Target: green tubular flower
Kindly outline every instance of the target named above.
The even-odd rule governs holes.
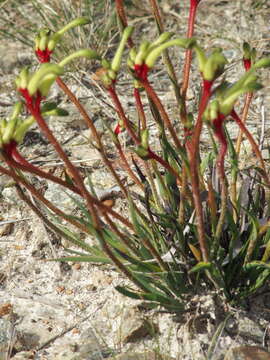
[[[148,129],[145,129],[141,131],[141,146],[145,149],[147,150],[149,147],[149,133]]]
[[[29,80],[27,87],[30,96],[36,94],[38,90],[39,90],[42,96],[47,96],[48,93],[50,88],[55,80],[57,76],[64,74],[64,70],[61,66],[52,64],[44,63],[46,64],[42,64],[40,68],[33,74]]]
[[[208,105],[204,113],[204,120],[209,122],[212,123],[212,121],[218,117],[218,113],[220,112],[220,105],[218,99],[214,99],[216,100],[211,101]]]
[[[1,138],[3,144],[10,143],[8,142],[12,139],[15,129],[16,131],[16,127],[21,121],[18,117],[22,109],[23,105],[21,102],[17,102],[14,106],[12,114],[9,120],[3,119],[1,123],[1,134],[2,140]]]
[[[132,34],[134,30],[134,28],[130,26],[128,26],[123,31],[121,40],[114,57],[111,63],[111,70],[115,72],[116,73],[119,71],[121,63],[121,61],[125,46],[128,40]]]
[[[14,131],[18,122],[18,118],[13,118],[6,122],[4,130],[2,134],[2,143],[5,144],[9,143],[13,136]]]
[[[264,58],[255,63],[251,67],[236,83],[231,86],[226,82],[223,83],[215,89],[216,101],[217,99],[219,108],[219,113],[226,116],[230,114],[237,100],[241,95],[259,90],[263,87],[258,81],[258,77],[255,73],[256,70],[262,68],[266,67],[270,67],[270,59]],[[208,105],[208,107],[204,113],[204,118],[207,119],[212,118],[209,113],[210,109]]]
[[[26,118],[25,120],[20,122],[20,123],[16,128],[13,135],[13,139],[15,140],[17,144],[20,144],[23,140],[24,137],[28,130],[35,121],[34,117],[31,116],[31,117]]]
[[[195,44],[194,48],[197,56],[199,67],[199,71],[200,71],[202,75],[204,80],[210,81],[214,81],[223,71],[225,66],[228,62],[224,55],[222,53],[222,49],[218,48],[213,50],[212,54],[207,58],[204,52],[199,45]]]
[[[256,57],[256,50],[255,48],[251,48],[250,45],[246,42],[244,42],[243,45],[243,59],[242,59],[245,70],[247,71],[251,68],[252,64],[254,64]]]
[[[30,76],[29,72],[29,68],[28,67],[24,67],[26,68],[23,68],[19,75],[17,76],[15,80],[15,85],[16,83],[17,88],[26,89],[29,81]]]
[[[177,38],[179,39],[176,39],[170,40],[158,46],[151,50],[150,46],[150,50],[146,56],[145,61],[145,63],[148,68],[152,68],[154,65],[157,59],[163,51],[169,47],[173,46],[177,46],[181,47],[185,49],[190,48],[196,43],[195,39]]]
[[[35,46],[35,52],[38,59],[41,63],[45,63],[50,62],[50,58],[53,51],[63,35],[67,31],[77,26],[88,24],[89,20],[83,17],[81,17],[72,21],[66,25],[61,29],[55,33],[48,29],[41,29],[38,35],[34,38]]]
[[[195,45],[196,41],[194,38],[188,39],[184,38],[180,38],[171,40],[173,33],[169,32],[164,32],[166,33],[161,34],[158,39],[151,44],[149,41],[143,41],[140,46],[138,52],[133,48],[130,52],[128,60],[128,67],[132,70],[134,77],[140,80],[144,80],[147,78],[148,72],[154,66],[157,59],[161,54],[164,50],[171,46],[178,46],[186,49],[191,47]]]
[[[35,119],[31,116],[24,120],[19,116],[23,106],[22,102],[18,102],[14,105],[13,112],[9,119],[0,119],[0,147],[5,147],[12,143],[15,146],[21,142],[30,126],[34,123]]]
[[[96,51],[94,51],[90,49],[81,49],[71,54],[65,58],[58,64],[59,66],[63,67],[66,65],[70,62],[79,57],[84,57],[90,59],[96,59],[101,60],[101,58]]]
[[[46,97],[53,83],[58,76],[63,74],[64,69],[58,65],[48,64],[50,63],[43,63],[40,67],[35,73],[31,74],[27,68],[23,69],[16,79],[15,82],[18,90],[25,100],[25,104],[30,112],[35,108],[36,111],[40,112],[40,104],[42,97]]]
[[[124,29],[120,43],[117,49],[114,57],[111,62],[104,58],[102,59],[95,51],[90,50],[88,57],[86,54],[85,56],[92,59],[96,59],[101,61],[102,69],[102,73],[99,77],[105,87],[107,88],[111,86],[115,83],[121,64],[122,56],[127,42],[135,29],[129,26]],[[68,62],[75,57],[75,53],[69,57],[63,60],[60,64],[62,66]]]
[[[250,82],[248,85],[244,86],[230,95],[225,97],[221,104],[220,105],[220,112],[225,115],[229,115],[233,108],[235,103],[239,97],[240,96],[244,94],[249,92],[253,92],[262,88],[262,85],[256,82]]]
[[[149,50],[150,51],[162,44],[166,42],[171,39],[171,37],[175,34],[172,32],[165,32],[161,34],[156,41],[155,41],[150,45]]]
[[[148,54],[148,50],[150,46],[150,42],[146,40],[144,40],[140,45],[139,50],[138,48],[138,53],[137,53],[134,61],[135,65],[143,65],[143,64],[145,61],[145,59]]]

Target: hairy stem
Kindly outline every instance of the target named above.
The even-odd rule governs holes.
[[[173,85],[175,95],[177,103],[180,109],[183,105],[183,100],[180,93],[180,87],[179,87],[175,71],[169,55],[168,49],[165,49],[162,53],[162,58],[167,70],[167,72],[171,81]],[[159,34],[162,34],[164,31],[164,27],[159,9],[158,4],[156,0],[149,0],[152,10],[157,26]]]
[[[166,127],[167,127],[174,141],[175,145],[178,149],[182,148],[182,146],[175,131],[173,126],[165,109],[159,98],[147,79],[146,79],[142,81],[141,80],[142,85],[145,89],[149,97],[153,102],[156,106]]]
[[[113,167],[109,159],[107,158],[106,153],[99,134],[94,125],[94,123],[85,109],[82,105],[78,100],[77,98],[62,80],[58,77],[57,79],[57,83],[61,89],[65,92],[71,101],[72,101],[79,111],[83,118],[83,119],[90,130],[94,139],[96,143],[97,148],[101,156],[104,163],[111,173],[120,188],[125,196],[128,197],[127,191],[126,190],[121,180],[116,172]]]
[[[204,226],[203,212],[201,199],[200,194],[198,159],[197,158],[199,151],[200,136],[201,134],[203,122],[203,114],[209,100],[211,93],[212,82],[207,81],[203,79],[203,92],[199,106],[199,110],[197,119],[192,137],[187,141],[186,146],[190,162],[190,174],[192,189],[194,204],[196,212],[198,230],[199,242],[204,262],[209,262],[209,255],[206,240]]]
[[[190,71],[191,65],[192,55],[192,51],[191,49],[187,49],[185,53],[185,59],[184,68],[183,81],[181,91],[183,99],[184,103],[186,99],[186,95],[189,84]],[[187,35],[186,33],[187,38],[191,38],[193,36],[194,32],[194,28],[197,9],[198,3],[200,2],[194,1],[190,1],[190,6],[188,24]]]
[[[42,131],[45,135],[56,151],[61,159],[62,159],[73,178],[79,189],[87,204],[87,207],[91,215],[93,220],[93,225],[97,230],[100,226],[99,220],[92,200],[89,193],[86,188],[82,179],[78,171],[71,162],[59,143],[49,128],[46,122],[39,111],[33,106],[28,106],[28,109],[36,120],[38,124]]]

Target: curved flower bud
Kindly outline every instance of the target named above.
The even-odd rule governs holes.
[[[57,44],[58,43],[65,32],[77,26],[82,25],[89,23],[89,20],[85,18],[81,17],[76,19],[72,21],[66,25],[61,29],[55,33],[52,33],[52,31],[48,29],[42,29],[39,33],[34,40],[35,42],[35,49],[36,55],[41,63],[45,63],[50,61],[50,57],[53,51]]]
[[[102,67],[106,70],[109,69],[110,69],[110,62],[106,59],[102,59],[101,62]]]
[[[212,81],[216,79],[223,71],[225,66],[228,62],[224,55],[222,53],[222,49],[218,48],[213,51],[213,52],[206,61],[203,67],[202,74],[204,79],[208,81]]]
[[[270,58],[264,58],[259,60],[251,67],[251,71],[253,69],[265,68],[270,67]]]
[[[90,49],[81,49],[71,54],[62,60],[58,65],[62,67],[63,67],[70,62],[75,59],[79,57],[85,57],[89,59],[101,59],[97,52]]]
[[[23,68],[18,76],[16,77],[15,81],[16,87],[22,89],[26,89],[29,81],[30,76],[29,72],[29,68],[28,67],[24,67],[26,68]]]
[[[111,63],[111,70],[112,70],[117,73],[119,71],[121,63],[121,60],[125,46],[128,40],[132,34],[134,30],[134,28],[130,26],[128,26],[123,31],[121,40],[114,57]]]
[[[34,117],[30,116],[32,117],[29,117],[20,123],[20,125],[16,127],[15,132],[14,130],[13,138],[16,142],[18,144],[22,142],[24,137],[26,133],[30,127],[35,121]]]
[[[255,48],[251,48],[249,44],[246,42],[244,42],[243,45],[243,64],[246,71],[248,71],[251,67],[255,60],[256,56],[256,50]]]
[[[71,29],[78,26],[82,26],[90,23],[90,20],[85,17],[80,17],[73,20],[69,23],[56,32],[52,37],[53,38],[61,36],[66,32]]]
[[[195,39],[193,38],[189,39],[183,38],[180,38],[176,39],[170,40],[166,42],[155,48],[147,54],[145,61],[145,64],[149,67],[147,68],[152,68],[160,54],[166,49],[171,46],[178,46],[187,49],[187,48],[191,48],[195,43]]]
[[[137,52],[135,48],[136,47],[132,47],[129,53],[129,59],[133,64],[134,65],[136,59],[137,53]]]
[[[230,94],[229,96],[227,95],[221,103],[220,106],[220,111],[223,115],[227,115],[230,114],[233,108],[235,103],[239,97],[239,96],[249,92],[253,92],[262,88],[262,85],[258,83],[255,81],[251,82],[250,82],[236,91]]]
[[[52,64],[44,63],[46,64],[42,64],[40,68],[32,75],[27,86],[28,91],[30,96],[33,96],[39,90],[43,96],[47,96],[49,90],[52,84],[55,80],[57,76],[64,74],[64,70],[61,66]]]
[[[226,58],[222,53],[222,49],[218,48],[213,50],[212,54],[208,57],[207,57],[205,53],[199,45],[195,44],[194,49],[196,53],[198,61],[199,71],[200,71],[202,75],[204,80],[210,81],[213,82],[223,71],[225,66],[228,62]]]
[[[196,53],[199,67],[199,71],[202,73],[207,60],[207,58],[204,51],[202,49],[198,44],[195,44],[194,47],[194,49]]]
[[[2,130],[2,143],[5,144],[9,143],[12,138],[13,134],[17,124],[18,120],[17,116],[16,118],[8,119],[10,120],[6,122],[5,127],[3,132]]]
[[[148,53],[148,50],[150,46],[150,42],[146,40],[142,42],[137,53],[134,61],[135,65],[142,65],[144,62]]]
[[[13,119],[18,117],[22,110],[23,106],[22,102],[18,102],[14,104],[13,111],[11,116],[10,119]]]
[[[1,119],[0,124],[0,147],[12,145],[13,147],[22,141],[23,138],[29,127],[33,124],[34,120],[32,116],[24,120],[22,120],[19,116],[23,106],[22,102],[17,102],[14,106],[12,114],[9,119]]]
[[[148,129],[144,129],[143,131],[142,129],[140,136],[141,134],[141,145],[144,149],[148,149],[149,147],[149,133]]]
[[[204,119],[211,122],[218,117],[218,112],[219,114],[220,108],[219,102],[216,98],[215,100],[211,101],[207,107],[204,113]]]
[[[157,40],[156,40],[150,45],[149,50],[151,50],[156,47],[166,42],[166,41],[170,40],[170,38],[175,34],[172,32],[165,32],[163,33],[159,36]]]

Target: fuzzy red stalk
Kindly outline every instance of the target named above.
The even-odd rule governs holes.
[[[190,151],[192,152],[193,156],[195,156],[198,150],[201,132],[202,131],[203,119],[203,114],[207,106],[209,100],[211,96],[211,90],[214,82],[203,79],[203,90],[199,107],[198,115],[194,130],[194,134],[187,146],[190,147]],[[192,146],[190,146],[190,142],[192,143]]]
[[[227,150],[227,140],[224,131],[223,127],[223,123],[225,119],[225,115],[221,114],[218,114],[217,118],[213,120],[214,133],[218,140],[220,144],[220,149],[218,158],[217,163],[219,171],[220,177],[224,179],[225,177],[225,170],[224,165],[225,157]]]
[[[3,148],[4,152],[7,157],[12,159],[16,162],[27,167],[31,168],[34,165],[32,165],[18,152],[17,147],[18,144],[17,143],[15,140],[11,140],[9,143],[4,145]]]
[[[119,19],[120,19],[121,24],[123,28],[126,28],[128,25],[126,14],[124,8],[124,4],[123,6],[124,1],[122,0],[115,0],[116,11]],[[128,45],[131,49],[134,46],[133,43],[132,39],[129,37],[128,41]]]
[[[136,75],[140,81],[146,81],[148,76],[149,68],[144,62],[143,64],[139,65],[140,64],[135,64],[134,66],[134,70]]]
[[[197,119],[193,135],[186,144],[187,151],[189,156],[190,164],[190,169],[192,190],[194,203],[198,224],[198,232],[200,248],[202,253],[203,259],[206,263],[209,261],[208,247],[207,246],[204,228],[203,212],[200,194],[200,190],[199,177],[198,170],[197,157],[199,150],[199,145],[203,122],[203,114],[205,110],[211,95],[211,89],[214,81],[203,80],[203,91],[201,99],[199,106],[199,110]]]
[[[44,50],[37,49],[35,52],[35,53],[37,57],[39,62],[42,63],[46,63],[50,62],[51,56],[51,55],[53,51],[48,50],[48,48],[47,48]]]
[[[89,193],[86,189],[83,180],[78,172],[71,162],[59,143],[49,128],[45,120],[42,116],[40,107],[41,97],[40,93],[37,93],[36,97],[30,96],[27,89],[24,89],[23,92],[19,90],[20,92],[25,94],[26,104],[27,108],[31,114],[37,122],[40,128],[54,148],[60,157],[64,162],[72,175],[77,186],[82,195],[86,199],[88,209],[93,219],[94,228],[99,229],[100,225],[100,222],[98,218],[97,213],[94,207],[93,201]]]
[[[123,126],[127,131],[130,136],[137,145],[140,145],[140,141],[139,139],[133,130],[131,126],[130,122],[126,116],[124,110],[120,101],[113,85],[112,85],[108,87],[107,90],[112,100],[115,107],[116,112],[117,112],[120,119],[123,122]],[[120,124],[118,129],[118,127],[116,127],[115,131],[119,132]]]
[[[142,85],[145,89],[149,97],[153,102],[156,106],[163,121],[165,125],[168,129],[172,137],[176,147],[179,149],[183,147],[182,146],[180,142],[173,126],[165,109],[163,105],[152,86],[151,85],[146,76],[145,80],[141,78],[139,79]]]
[[[139,130],[141,125],[143,130],[146,129],[146,118],[141,99],[140,92],[138,88],[134,88],[134,92],[133,92],[135,100],[135,103],[139,118],[139,122],[138,126]]]
[[[192,51],[191,49],[187,49],[185,53],[185,57],[184,70],[182,90],[182,95],[185,101],[186,95],[186,94],[189,84],[190,71],[191,65],[192,55]],[[187,35],[186,33],[187,38],[191,38],[193,36],[194,32],[195,21],[197,9],[198,5],[201,0],[190,0],[190,6],[188,24]]]
[[[243,58],[242,63],[243,61],[243,65],[246,71],[249,71],[251,67],[251,63],[252,65],[251,60],[252,59],[247,59]]]
[[[227,151],[227,140],[224,132],[223,125],[224,121],[226,117],[225,115],[219,113],[216,119],[213,120],[214,133],[217,138],[220,145],[219,153],[217,161],[217,166],[219,174],[221,189],[221,204],[219,220],[216,228],[215,235],[215,245],[214,247],[216,252],[218,244],[218,240],[221,236],[225,218],[227,203],[227,190],[225,170],[224,164]]]

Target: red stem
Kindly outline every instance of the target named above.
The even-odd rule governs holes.
[[[86,189],[83,181],[80,175],[76,169],[73,165],[64,151],[51,131],[47,125],[46,121],[45,121],[40,112],[39,106],[33,106],[33,104],[28,104],[27,108],[36,120],[39,126],[47,138],[66,165],[68,169],[72,175],[82,195],[86,201],[88,209],[92,217],[94,227],[98,229],[100,227],[100,223],[95,209],[94,208],[93,202],[88,191]]]
[[[75,186],[71,185],[59,178],[49,173],[43,171],[36,167],[31,164],[29,164],[30,166],[20,163],[14,160],[7,157],[5,157],[5,162],[12,167],[20,170],[26,172],[30,172],[28,173],[34,174],[42,178],[44,178],[56,183],[70,190],[79,195],[81,195],[81,193]]]
[[[200,102],[199,107],[198,115],[193,135],[190,142],[188,144],[192,141],[192,144],[188,145],[192,154],[192,157],[195,157],[199,147],[200,137],[202,129],[203,121],[203,114],[206,108],[211,95],[211,90],[213,83],[213,81],[203,80],[203,91]]]
[[[37,167],[28,162],[20,153],[17,148],[17,143],[13,140],[8,144],[4,145],[4,149],[5,155],[4,153],[5,162],[12,167],[16,168],[22,171],[28,172],[36,175],[42,178],[44,178],[63,186],[76,193],[80,195],[81,195],[80,191],[74,186],[69,184],[61,179],[49,173],[47,173],[43,171]]]
[[[209,261],[209,257],[205,234],[204,228],[204,224],[202,204],[200,194],[199,178],[198,169],[197,157],[199,150],[199,146],[200,138],[203,122],[203,114],[208,103],[209,99],[211,95],[211,89],[213,82],[203,80],[203,92],[199,106],[199,110],[197,120],[192,138],[186,143],[187,151],[189,156],[190,164],[190,175],[193,195],[194,205],[196,210],[196,214],[198,223],[198,234],[200,247],[204,261],[207,262]]]
[[[172,137],[177,148],[182,148],[182,146],[180,142],[172,124],[164,107],[160,100],[155,91],[149,82],[148,79],[145,79],[141,81],[142,85],[145,89],[151,100],[153,101],[157,108],[159,112],[164,123],[169,130]]]
[[[192,51],[191,49],[187,49],[185,53],[185,57],[184,72],[182,90],[182,95],[184,99],[186,98],[186,94],[189,84],[190,69],[191,65],[192,55]],[[195,0],[195,1],[191,0],[190,3],[190,7],[188,23],[187,38],[191,38],[193,36],[194,32],[194,28],[197,9],[197,7],[199,3],[200,2]]]
[[[182,183],[182,180],[180,176],[175,170],[174,168],[170,166],[170,164],[153,152],[152,152],[150,148],[148,150],[149,157],[154,160],[161,164],[162,166],[175,176],[178,180],[181,186]]]
[[[140,145],[140,141],[139,139],[133,130],[130,124],[130,122],[127,118],[124,111],[121,103],[116,92],[114,87],[113,86],[109,86],[107,89],[112,100],[114,104],[116,112],[118,113],[119,117],[122,121],[125,128],[129,134],[130,136],[137,145]]]
[[[123,27],[125,28],[129,25],[128,24],[124,8],[123,4],[123,0],[115,0],[116,11],[119,18],[121,22]],[[134,45],[132,40],[129,36],[128,43],[128,45],[131,49]]]
[[[134,95],[136,107],[138,113],[139,119],[139,123],[140,121],[138,128],[140,129],[140,124],[141,122],[142,128],[142,130],[146,129],[146,120],[145,113],[143,107],[143,105],[141,99],[140,92],[138,88],[134,88]]]
[[[214,129],[215,136],[216,136],[220,144],[220,149],[217,162],[218,167],[220,175],[220,176],[223,180],[225,177],[225,170],[224,165],[225,157],[227,150],[227,140],[224,131],[223,127],[223,123],[225,118],[225,116],[221,114],[219,114],[217,118],[213,121]]]

